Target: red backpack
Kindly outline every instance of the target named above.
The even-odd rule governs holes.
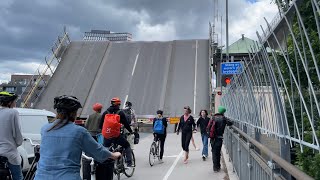
[[[215,129],[215,121],[213,117],[209,122],[206,129],[207,133],[211,139],[215,138],[215,132],[216,134]]]
[[[120,120],[120,116],[119,114],[120,110],[119,110],[115,113],[111,114],[111,113],[107,111],[107,113],[104,118],[104,121],[102,131],[102,135],[107,139],[117,137],[119,137],[120,133],[121,125]]]

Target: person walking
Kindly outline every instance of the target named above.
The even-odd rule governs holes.
[[[202,155],[202,159],[205,161],[208,156],[208,134],[206,130],[207,127],[210,119],[208,116],[208,114],[207,110],[201,110],[199,114],[200,118],[198,120],[196,124],[197,124],[197,128],[200,128],[201,135],[203,146]]]
[[[89,132],[94,139],[97,140],[97,134],[101,133],[101,130],[99,126],[100,125],[101,115],[101,111],[103,107],[102,104],[98,103],[95,103],[93,106],[93,110],[96,112],[90,115],[89,116],[85,124],[85,127]]]
[[[230,126],[233,124],[229,119],[224,116],[225,111],[226,113],[226,108],[223,106],[219,106],[218,109],[218,113],[215,114],[210,121],[208,125],[208,129],[209,133],[211,146],[212,148],[212,154],[213,168],[214,172],[219,172],[221,168],[220,160],[221,156],[221,149],[223,141],[223,136],[226,125]],[[213,129],[214,127],[214,134],[213,131],[210,129]]]
[[[193,131],[196,130],[196,126],[194,118],[191,115],[191,109],[189,106],[185,106],[187,107],[184,107],[184,116],[183,114],[180,118],[180,121],[178,125],[177,134],[178,136],[180,130],[182,131],[181,138],[182,148],[185,154],[184,161],[185,165],[186,164],[188,163],[189,153],[189,147],[190,141],[192,137]]]

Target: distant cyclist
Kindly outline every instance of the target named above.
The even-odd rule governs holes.
[[[155,141],[160,140],[160,163],[164,163],[163,162],[164,146],[166,138],[167,132],[166,130],[168,125],[167,123],[167,119],[163,117],[163,112],[162,110],[158,110],[157,112],[157,116],[153,121],[153,128]]]
[[[10,171],[14,180],[22,180],[23,178],[21,167],[21,158],[19,153],[17,147],[21,145],[23,141],[20,124],[18,111],[11,108],[15,107],[15,101],[18,97],[16,94],[7,92],[0,92],[0,149],[0,156],[6,157],[8,159],[8,163]]]
[[[120,98],[116,97],[111,99],[111,105],[102,115],[100,123],[100,127],[102,130],[102,134],[104,137],[104,145],[105,147],[109,147],[114,143],[119,145],[123,147],[125,150],[126,155],[127,159],[127,166],[129,167],[133,166],[132,161],[132,150],[128,141],[120,133],[121,129],[121,124],[128,130],[131,135],[133,132],[126,118],[126,116],[122,110],[120,110],[121,101]]]
[[[102,104],[98,103],[95,103],[93,106],[93,111],[94,109],[95,113],[91,114],[86,121],[85,126],[85,127],[93,137],[96,141],[97,139],[97,134],[101,132],[101,129],[99,128],[100,124],[101,116],[101,111],[103,107]]]
[[[52,123],[44,125],[41,130],[41,138],[40,159],[37,168],[35,179],[38,180],[54,180],[58,179],[65,180],[81,180],[80,171],[81,163],[80,163],[82,152],[83,152],[92,157],[99,162],[104,162],[109,158],[116,159],[122,154],[118,153],[111,153],[107,148],[96,142],[86,129],[80,126],[75,125],[74,122],[76,118],[78,109],[82,107],[80,103],[76,97],[64,95],[54,98],[54,108],[57,112],[57,119]]]
[[[128,100],[125,104],[125,109],[124,107],[123,111],[125,114],[128,122],[131,127],[132,130],[137,130],[137,122],[135,112],[133,108],[132,109],[133,104],[129,101]],[[134,149],[134,135],[132,134],[128,136],[127,139],[130,144],[131,149]],[[125,130],[125,133],[127,133],[130,131]]]

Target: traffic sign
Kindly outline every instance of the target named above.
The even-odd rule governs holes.
[[[226,63],[221,63],[221,74],[228,74],[226,75],[230,74],[228,75],[233,74],[238,74],[242,73],[243,69],[242,63],[240,62],[228,62]]]
[[[170,124],[176,124],[180,122],[180,117],[171,117],[169,118]]]

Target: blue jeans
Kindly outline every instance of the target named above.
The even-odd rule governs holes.
[[[208,135],[206,134],[201,134],[203,146],[202,155],[208,156]]]
[[[23,176],[22,172],[21,165],[13,165],[9,163],[8,162],[8,166],[10,170],[13,180],[23,180]]]

